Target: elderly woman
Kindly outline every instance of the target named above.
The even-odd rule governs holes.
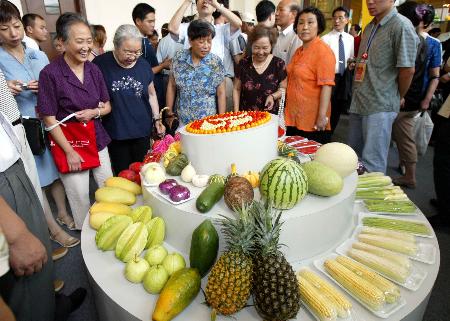
[[[330,124],[329,119],[331,112],[331,106],[330,102],[332,89],[334,85],[335,59],[333,52],[319,37],[326,25],[324,15],[318,8],[309,7],[302,10],[297,16],[293,27],[299,38],[303,41],[303,45],[296,51],[290,63],[287,67],[288,79],[285,114],[285,119],[287,127],[287,135],[299,135],[326,144],[330,138]]]
[[[109,95],[101,72],[96,65],[88,61],[88,57],[92,44],[92,35],[89,25],[85,19],[78,14],[66,13],[58,18],[56,25],[57,35],[62,41],[65,51],[63,55],[59,56],[42,70],[39,79],[40,84],[37,108],[47,127],[51,127],[69,115],[76,113],[76,121],[86,123],[93,120],[95,129],[96,142],[100,166],[91,170],[98,186],[103,186],[105,179],[112,176],[111,166],[107,146],[111,140],[99,118],[111,112]],[[67,140],[60,126],[56,126],[50,132],[53,138],[65,154],[70,173],[59,174],[66,190],[68,199],[71,206],[76,228],[81,229],[85,217],[90,207],[89,192],[89,170],[82,171],[82,162],[84,161]]]
[[[50,62],[43,52],[24,47],[22,40],[24,36],[24,31],[19,12],[13,4],[7,1],[1,1],[0,28],[0,68],[4,73],[10,90],[15,97],[21,115],[36,118],[35,108],[37,101],[37,94],[41,87],[38,80],[41,70]],[[65,192],[60,180],[50,151],[46,149],[43,155],[34,155],[34,163],[27,167],[31,178],[33,176],[32,167],[37,168],[40,183],[38,193],[42,198],[44,211],[52,239],[63,246],[70,247],[77,245],[80,241],[66,233],[56,222],[52,214],[46,195],[46,190],[50,191],[56,203],[58,212],[58,221],[70,228],[74,228],[73,220],[68,214],[65,201]],[[18,117],[14,117],[16,130],[23,128]],[[23,139],[24,132],[22,130],[21,135]]]
[[[220,58],[214,54],[210,53],[212,41],[215,35],[214,27],[208,22],[201,20],[196,20],[191,22],[188,28],[188,35],[191,48],[178,51],[172,62],[172,73],[170,76],[167,91],[166,102],[171,112],[173,109],[176,93],[176,108],[179,118],[181,124],[186,124],[194,120],[207,116],[225,112],[226,105],[225,98],[225,81],[224,83],[225,72],[224,67]]]
[[[233,94],[234,110],[267,110],[274,114],[278,114],[278,102],[282,95],[281,88],[286,88],[287,76],[284,60],[272,55],[272,49],[277,39],[277,34],[276,30],[267,28],[263,26],[256,26],[250,35],[248,39],[252,54],[251,56],[247,56],[240,61],[235,76]]]
[[[114,36],[114,51],[108,52],[94,59],[93,63],[99,67],[103,74],[109,94],[113,112],[103,118],[103,124],[112,140],[108,147],[112,166],[116,174],[125,169],[133,162],[142,161],[145,155],[150,148],[150,137],[153,121],[158,133],[164,133],[164,127],[158,115],[159,109],[156,92],[153,84],[154,77],[149,64],[141,55],[141,34],[135,25],[120,25]]]

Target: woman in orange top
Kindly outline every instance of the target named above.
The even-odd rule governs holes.
[[[309,7],[302,10],[296,17],[294,28],[299,38],[303,41],[303,45],[297,50],[287,68],[288,76],[288,81],[286,97],[285,120],[287,127],[287,135],[299,135],[323,143],[329,142],[331,134],[329,118],[331,113],[331,95],[335,74],[335,58],[331,49],[318,37],[325,29],[325,17],[319,9],[313,7]]]

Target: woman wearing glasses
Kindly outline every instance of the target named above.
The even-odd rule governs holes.
[[[103,118],[103,124],[112,140],[108,146],[113,170],[117,174],[122,170],[127,168],[132,162],[141,161],[150,148],[150,137],[153,121],[158,133],[163,134],[165,129],[159,117],[159,107],[153,81],[154,75],[148,62],[141,57],[141,35],[138,29],[133,25],[121,25],[116,31],[113,41],[114,50],[97,57],[93,61],[102,71],[108,90],[113,111],[107,116]]]

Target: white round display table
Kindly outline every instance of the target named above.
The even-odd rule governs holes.
[[[141,284],[133,284],[127,281],[123,275],[125,264],[114,257],[114,251],[106,252],[99,251],[95,244],[95,231],[89,225],[89,218],[87,217],[84,223],[81,235],[81,244],[82,254],[89,274],[97,308],[100,320],[105,321],[151,320],[151,316],[157,299],[157,295],[152,295],[146,292]],[[421,321],[425,311],[432,288],[436,279],[440,263],[440,256],[438,244],[436,238],[420,238],[421,242],[433,244],[437,250],[436,262],[432,265],[414,261],[414,263],[427,272],[427,276],[419,289],[414,292],[401,287],[401,295],[406,301],[406,305],[388,318],[389,321]],[[210,320],[210,309],[203,303],[204,299],[201,291],[194,302],[174,320],[180,320],[193,321]],[[295,271],[303,266],[307,266],[319,273],[312,264],[314,260],[328,255],[333,252],[340,243],[335,243],[321,253],[313,257],[293,263]],[[371,321],[382,320],[371,313],[354,300],[350,298],[353,304],[355,313],[358,321]],[[244,309],[235,315],[236,320],[248,321],[253,320],[261,320],[252,306]],[[313,321],[313,317],[302,307],[296,320]],[[312,233],[318,237],[328,232],[319,225]],[[355,204],[353,214],[355,218],[360,210],[359,205]],[[426,221],[426,218],[421,214],[414,218]],[[164,244],[170,252],[176,250],[168,244]],[[218,316],[217,320],[229,320],[229,318]],[[206,284],[207,278],[203,278],[202,283],[202,289]],[[345,222],[353,227],[355,220]],[[308,238],[302,238],[303,242],[310,244]],[[186,226],[179,226],[186,229],[191,233],[191,228]],[[157,217],[161,215],[155,208],[154,212]],[[176,249],[186,255],[186,250]],[[138,204],[142,204],[141,197]],[[349,234],[343,238],[349,238]],[[187,264],[189,264],[187,256],[186,258]]]

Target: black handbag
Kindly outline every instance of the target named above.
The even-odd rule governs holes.
[[[176,115],[177,114],[172,114],[169,116],[168,108],[164,107],[160,112],[159,116],[162,123],[165,126],[166,130],[164,134],[158,134],[156,128],[156,123],[154,120],[152,130],[151,137],[154,141],[159,140],[167,134],[174,136],[179,126],[179,121]]]
[[[22,122],[25,129],[27,139],[30,146],[31,150],[34,155],[40,156],[44,154],[46,147],[46,142],[45,138],[44,129],[41,120],[36,118],[22,118]]]

